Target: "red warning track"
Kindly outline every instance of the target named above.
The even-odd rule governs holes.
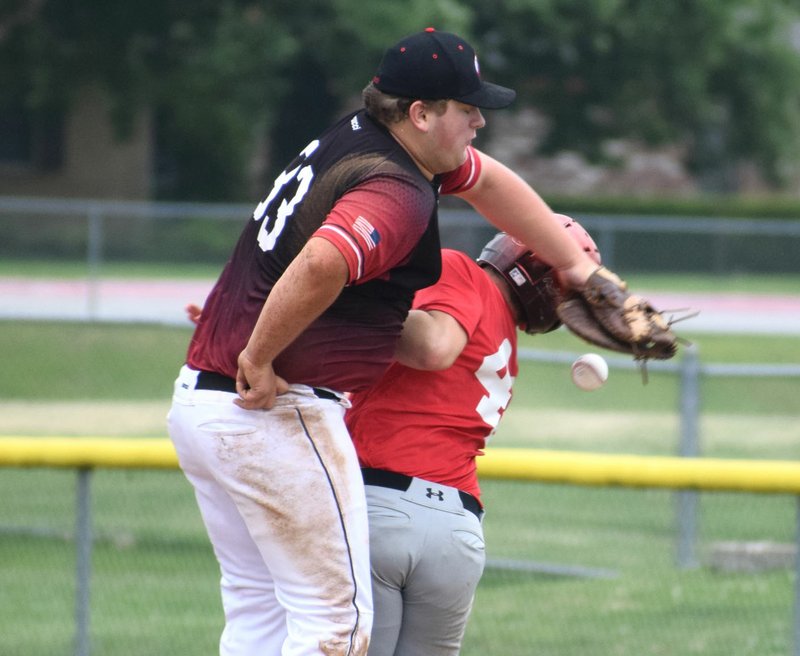
[[[0,319],[92,320],[125,322],[132,321],[188,325],[183,308],[188,302],[203,303],[213,284],[211,280],[105,280],[94,282],[83,280],[28,279],[0,276]],[[800,295],[714,294],[705,293],[649,292],[642,290],[642,294],[669,317],[672,311],[679,317],[685,309],[700,311],[699,315],[681,324],[681,332],[716,332],[800,335]]]

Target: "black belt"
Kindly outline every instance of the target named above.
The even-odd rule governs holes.
[[[203,371],[199,371],[197,377],[194,389],[219,391],[237,393],[236,386],[236,382],[234,379],[215,372]],[[336,394],[325,389],[312,387],[313,392],[317,397],[322,399],[339,401],[340,399]]]
[[[404,491],[407,491],[412,481],[412,477],[391,471],[371,468],[361,468],[364,484],[371,485]],[[481,506],[477,499],[469,493],[458,490],[459,496],[465,509],[469,511],[480,519],[483,511]]]

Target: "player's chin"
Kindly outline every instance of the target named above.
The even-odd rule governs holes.
[[[468,151],[468,147],[464,147],[462,151],[461,149],[456,156],[454,153],[453,161],[453,165],[450,170],[454,170],[458,168],[464,164],[467,160],[469,156]]]
[[[448,153],[447,156],[442,156],[438,159],[437,166],[438,170],[434,172],[441,174],[444,173],[448,173],[457,169],[465,163],[467,159],[467,152],[466,150],[461,153]]]

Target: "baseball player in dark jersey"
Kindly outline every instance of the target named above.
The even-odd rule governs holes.
[[[207,299],[175,386],[167,425],[183,470],[192,486],[220,567],[225,626],[220,642],[220,654],[356,656],[366,654],[372,620],[366,501],[358,460],[342,417],[349,404],[342,393],[363,391],[378,379],[390,363],[415,291],[438,280],[441,265],[436,209],[440,193],[460,195],[499,228],[511,232],[555,267],[568,284],[582,286],[596,266],[564,233],[550,209],[530,187],[508,169],[470,146],[485,121],[480,108],[502,108],[514,101],[514,91],[481,80],[475,51],[459,36],[430,29],[402,40],[387,51],[373,80],[364,91],[365,109],[347,116],[309,143],[276,179],[271,190],[250,217],[231,256]]]
[[[398,348],[398,358],[375,386],[352,396],[346,419],[363,469],[368,505],[375,616],[368,656],[455,656],[459,652],[472,601],[486,559],[481,522],[483,511],[475,463],[510,402],[517,367],[517,327],[530,334],[546,333],[560,326],[555,309],[561,294],[551,268],[514,239],[502,233],[487,244],[476,263],[458,251],[444,250],[442,276],[436,284],[417,293]],[[561,216],[568,233],[600,264],[599,254],[592,238],[572,218]]]

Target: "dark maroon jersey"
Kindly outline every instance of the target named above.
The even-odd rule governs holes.
[[[359,390],[372,383],[390,363],[399,334],[416,290],[431,285],[440,276],[441,262],[437,217],[439,184],[448,192],[470,188],[480,171],[480,160],[474,150],[460,169],[428,181],[410,157],[384,127],[371,120],[363,110],[347,116],[306,147],[276,180],[270,193],[257,207],[209,296],[189,348],[187,363],[193,368],[236,377],[238,354],[244,349],[271,288],[312,235],[328,239],[340,250],[349,265],[350,279],[337,300],[274,361],[275,372],[289,382],[349,391]]]

